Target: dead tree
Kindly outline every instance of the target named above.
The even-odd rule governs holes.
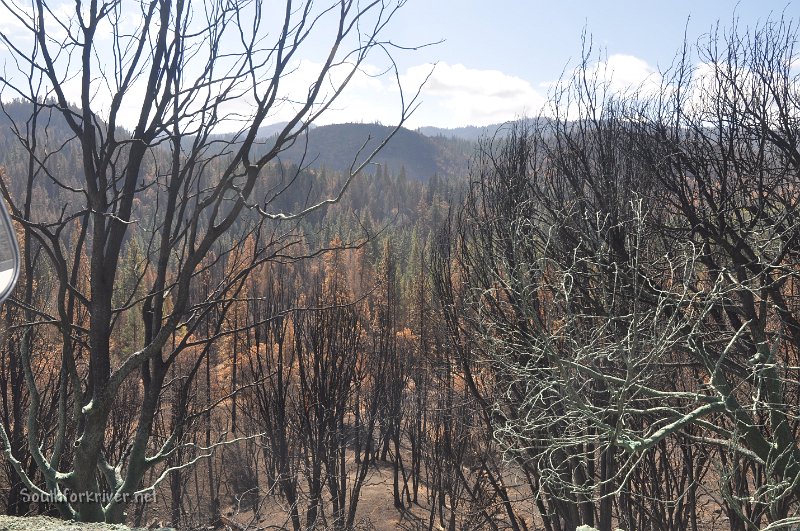
[[[62,370],[56,435],[46,447],[39,413],[43,399],[27,358],[23,359],[30,402],[26,440],[44,484],[37,484],[11,453],[10,461],[28,490],[41,495],[75,493],[74,499],[58,495],[55,504],[64,517],[88,521],[121,522],[132,496],[149,492],[169,474],[155,474],[155,484],[142,484],[148,470],[162,470],[182,443],[180,428],[156,444],[151,435],[164,384],[175,360],[206,339],[195,337],[208,315],[225,319],[219,302],[234,296],[248,273],[287,241],[260,240],[248,263],[215,285],[208,300],[194,299],[191,290],[211,253],[220,260],[234,252],[238,242],[265,224],[295,220],[338,200],[371,157],[361,153],[339,193],[293,212],[273,212],[269,206],[297,180],[266,180],[269,166],[284,149],[302,140],[308,126],[328,110],[369,56],[390,48],[380,37],[402,3],[333,1],[325,5],[288,1],[280,10],[260,1],[250,3],[162,1],[134,5],[121,2],[77,3],[72,13],[63,13],[44,0],[36,0],[29,9],[5,0],[2,7],[25,29],[25,37],[2,33],[0,39],[19,68],[2,78],[3,97],[12,96],[49,111],[49,126],[69,131],[64,143],[76,152],[82,171],[74,176],[52,171],[26,135],[35,170],[58,192],[55,209],[27,213],[20,197],[4,185],[3,192],[26,236],[41,246],[57,279],[55,324],[73,344],[59,351]],[[111,461],[105,439],[114,402],[127,380],[138,377],[143,390],[136,431],[121,460]],[[310,39],[329,30],[329,47],[300,93],[287,94],[285,87]],[[118,282],[123,259],[134,239],[140,240],[145,259],[135,285],[121,294]],[[288,123],[268,145],[258,143],[258,129],[279,109],[290,109]],[[131,313],[141,316],[141,335],[130,344],[115,344],[122,317]],[[200,356],[184,380],[185,396],[202,363]],[[397,122],[403,123],[414,103],[405,100]],[[5,451],[15,450],[5,430],[0,430]],[[215,441],[197,456],[209,455],[220,441]],[[64,448],[74,448],[68,459]]]
[[[695,69],[685,54],[656,91],[615,95],[584,63],[574,79],[555,92],[552,118],[518,124],[483,147],[458,225],[457,257],[465,308],[450,328],[467,330],[484,365],[490,367],[495,391],[491,397],[494,437],[505,445],[507,458],[530,472],[543,519],[555,530],[587,524],[610,530],[615,520],[627,526],[679,529],[698,526],[697,487],[709,488],[708,456],[715,458],[721,480],[712,488],[730,515],[732,529],[757,529],[768,523],[785,526],[795,522],[800,458],[792,399],[797,391],[792,375],[798,336],[795,299],[798,165],[796,105],[800,101],[798,77],[789,65],[796,61],[794,23],[778,19],[748,31],[713,32],[697,49],[705,68]],[[654,470],[661,470],[656,487],[644,480]],[[692,484],[673,482],[673,477],[692,477]],[[701,452],[684,452],[694,444]]]

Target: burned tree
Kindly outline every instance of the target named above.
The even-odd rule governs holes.
[[[463,310],[453,312],[450,329],[470,335],[482,374],[490,376],[493,392],[474,393],[490,404],[495,439],[503,444],[508,461],[526,471],[547,528],[562,529],[587,524],[601,527],[684,529],[699,526],[698,489],[712,489],[735,530],[794,524],[800,494],[796,402],[797,319],[798,151],[796,27],[793,22],[778,19],[744,33],[735,27],[725,32],[715,30],[695,48],[689,47],[657,87],[626,95],[614,94],[585,61],[575,77],[554,93],[551,118],[518,123],[484,144],[473,172],[473,180],[458,222],[456,286],[442,274],[439,292],[455,289],[463,294]],[[693,68],[690,50],[699,54],[703,66]]]
[[[195,456],[186,463],[172,464],[183,445],[183,426],[202,414],[202,406],[190,407],[193,385],[208,353],[206,329],[224,335],[218,328],[251,270],[275,256],[290,253],[290,224],[338,199],[371,157],[368,153],[355,154],[350,176],[333,197],[321,198],[292,212],[273,212],[275,201],[302,181],[299,174],[285,175],[273,163],[284,149],[303,139],[308,127],[328,110],[370,56],[392,49],[380,37],[403,2],[287,2],[280,9],[264,2],[78,2],[68,11],[40,0],[26,7],[12,1],[1,2],[8,16],[15,19],[24,34],[0,34],[0,38],[17,69],[1,78],[3,98],[19,98],[31,111],[14,125],[19,140],[30,155],[30,172],[5,180],[2,189],[28,244],[36,248],[57,280],[54,299],[30,309],[38,318],[28,321],[28,328],[54,327],[63,340],[59,350],[56,431],[45,430],[39,415],[42,399],[29,348],[21,354],[30,401],[25,438],[43,484],[38,484],[14,455],[19,446],[0,429],[5,452],[28,490],[44,495],[71,492],[83,497],[57,497],[55,504],[64,517],[90,521],[122,522],[131,497],[156,486],[143,483],[147,473],[157,483],[169,476],[169,468],[186,466],[213,452],[213,446],[192,445]],[[135,377],[142,394],[135,404],[140,410],[124,451],[113,457],[107,446],[108,425],[119,393]],[[328,47],[299,92],[286,93],[286,86],[298,70],[299,57],[315,38],[328,38]],[[165,385],[173,388],[178,412],[186,412],[167,437],[154,439],[153,426]],[[289,111],[286,126],[268,142],[259,141],[259,128],[275,113]],[[77,157],[79,172],[73,176],[46,163],[51,153],[67,151]],[[31,192],[40,185],[55,190],[52,209],[30,210]],[[202,271],[221,260],[226,274],[201,296]],[[135,241],[140,251],[127,286],[120,286],[123,258],[132,256]],[[179,379],[167,377],[178,359],[188,356],[192,361]],[[140,321],[126,344],[119,341],[123,321]],[[397,122],[404,123],[414,101],[403,103]],[[247,254],[240,245],[250,235],[257,243]],[[56,129],[67,131],[68,140],[55,139],[48,134]]]

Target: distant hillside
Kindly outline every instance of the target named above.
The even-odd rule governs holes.
[[[494,135],[497,130],[501,128],[504,124],[499,123],[485,126],[469,126],[454,128],[443,128],[428,126],[418,128],[417,132],[430,137],[442,136],[448,138],[454,138],[476,142],[484,137]]]
[[[441,137],[465,140],[472,142],[477,142],[482,139],[487,138],[491,138],[496,136],[503,137],[513,122],[504,122],[483,126],[468,126],[453,128],[443,128],[428,126],[418,128],[416,131],[424,135],[431,137]],[[534,126],[534,124],[543,125],[551,123],[549,117],[525,117],[522,120]]]
[[[284,121],[260,127],[258,130],[257,137],[260,138],[267,138],[278,133],[284,129],[288,122]],[[316,128],[317,126],[311,123],[310,130]],[[294,130],[298,129],[295,126]]]
[[[449,175],[462,172],[467,167],[467,161],[473,150],[473,145],[456,139],[434,138],[402,127],[384,148],[373,160],[394,175],[404,171],[408,178],[426,180],[435,175]],[[304,164],[314,168],[323,166],[334,171],[348,171],[353,163],[355,155],[362,149],[356,163],[362,162],[392,131],[393,127],[376,124],[351,124],[322,125],[308,132],[307,144],[303,138],[299,139],[296,145],[281,154],[281,160],[299,164],[302,159]]]
[[[427,135],[417,131],[401,128],[377,156],[373,159],[373,163],[381,165],[387,174],[396,175],[403,173],[410,179],[425,181],[434,176],[464,176],[468,168],[468,162],[475,152],[475,141],[457,135],[437,134]],[[351,123],[311,127],[306,135],[300,136],[294,146],[280,154],[280,160],[285,163],[300,164],[315,169],[322,167],[338,172],[347,172],[353,164],[355,155],[361,150],[355,165],[363,162],[376,147],[393,131],[394,127],[377,124],[360,124]],[[17,153],[19,148],[11,128],[12,121],[22,128],[30,113],[30,106],[22,102],[5,103],[0,118],[0,166],[5,166],[9,172],[24,172],[25,157]],[[47,115],[41,118],[40,129],[44,128],[43,122],[47,122],[47,133],[49,141],[57,146],[73,135],[59,114],[55,113],[49,121]],[[264,126],[259,129],[258,137],[266,140],[260,149],[266,149],[270,144],[269,140],[286,126],[284,122]],[[60,163],[67,164],[77,172],[79,163],[71,150],[64,150],[59,158],[68,157]],[[366,173],[375,173],[377,165],[366,167]],[[192,144],[192,138],[185,138],[187,148]],[[232,135],[225,134],[218,137],[232,140]],[[465,130],[478,128],[460,128]]]

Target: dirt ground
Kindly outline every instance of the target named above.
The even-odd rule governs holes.
[[[415,530],[428,528],[428,513],[424,506],[426,498],[424,488],[420,485],[419,501],[422,506],[414,505],[403,513],[394,507],[392,489],[392,470],[390,466],[379,466],[371,470],[359,497],[357,517],[357,525],[359,529],[378,531]],[[262,517],[254,520],[252,512],[232,514],[233,510],[229,507],[228,518],[245,529],[281,529],[287,526],[288,511],[276,502],[267,501],[260,511]]]

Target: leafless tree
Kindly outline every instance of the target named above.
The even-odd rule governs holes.
[[[616,95],[586,60],[571,80],[554,93],[551,118],[519,122],[483,145],[458,225],[456,285],[438,282],[463,293],[463,309],[453,312],[450,328],[473,337],[477,361],[492,377],[492,394],[473,387],[476,397],[490,402],[494,437],[505,446],[507,460],[527,470],[547,528],[569,530],[582,523],[609,529],[615,521],[626,527],[674,529],[699,528],[699,488],[711,489],[735,530],[787,525],[795,521],[800,477],[795,399],[797,238],[798,108],[800,84],[796,70],[795,23],[781,19],[748,31],[713,32],[695,48],[688,47],[657,88]],[[703,66],[692,67],[691,50],[698,52]]]
[[[388,54],[393,45],[380,37],[403,2],[287,2],[280,8],[259,0],[248,2],[78,2],[67,10],[42,0],[26,5],[6,0],[1,3],[22,34],[2,33],[0,39],[17,70],[2,77],[2,98],[21,98],[41,119],[38,129],[19,127],[20,138],[32,157],[27,187],[46,185],[58,191],[54,210],[30,211],[27,196],[14,192],[15,175],[1,187],[28,241],[35,242],[57,279],[52,306],[27,309],[44,320],[28,320],[30,331],[43,326],[56,327],[63,338],[57,388],[58,419],[50,437],[40,416],[44,400],[29,351],[21,359],[30,400],[26,430],[27,446],[45,483],[39,485],[15,456],[19,446],[0,430],[6,455],[28,490],[43,495],[73,493],[76,497],[60,497],[54,502],[64,517],[88,521],[121,522],[133,494],[148,492],[156,485],[142,483],[154,469],[157,484],[176,466],[184,467],[211,453],[218,440],[204,447],[194,446],[195,456],[187,462],[165,467],[185,444],[182,426],[201,413],[192,408],[164,439],[151,437],[164,387],[173,386],[179,412],[188,409],[195,379],[208,355],[203,328],[207,319],[221,323],[250,271],[277,255],[286,254],[288,224],[339,199],[371,156],[359,153],[340,192],[293,212],[272,212],[275,199],[297,184],[298,175],[281,175],[272,164],[283,150],[301,140],[308,127],[332,105],[373,52]],[[132,378],[138,378],[141,395],[134,435],[116,460],[107,447],[108,426],[121,392]],[[69,132],[70,140],[49,149],[73,149],[80,162],[80,173],[69,176],[46,164],[47,151],[34,140],[59,126]],[[284,89],[305,49],[316,39],[327,39],[328,47],[301,92],[287,94]],[[259,143],[259,129],[276,111],[291,109],[287,124],[268,144]],[[194,287],[214,261],[226,262],[225,275],[202,298]],[[130,255],[134,239],[142,244],[129,286],[120,286],[122,260]],[[128,343],[121,342],[120,329],[126,319],[140,319],[141,327]],[[176,381],[167,377],[179,358],[193,360]],[[397,123],[402,124],[415,105],[413,99],[403,101]],[[248,257],[241,254],[241,242],[251,235],[256,239]],[[234,124],[238,130],[231,136],[219,136]]]

